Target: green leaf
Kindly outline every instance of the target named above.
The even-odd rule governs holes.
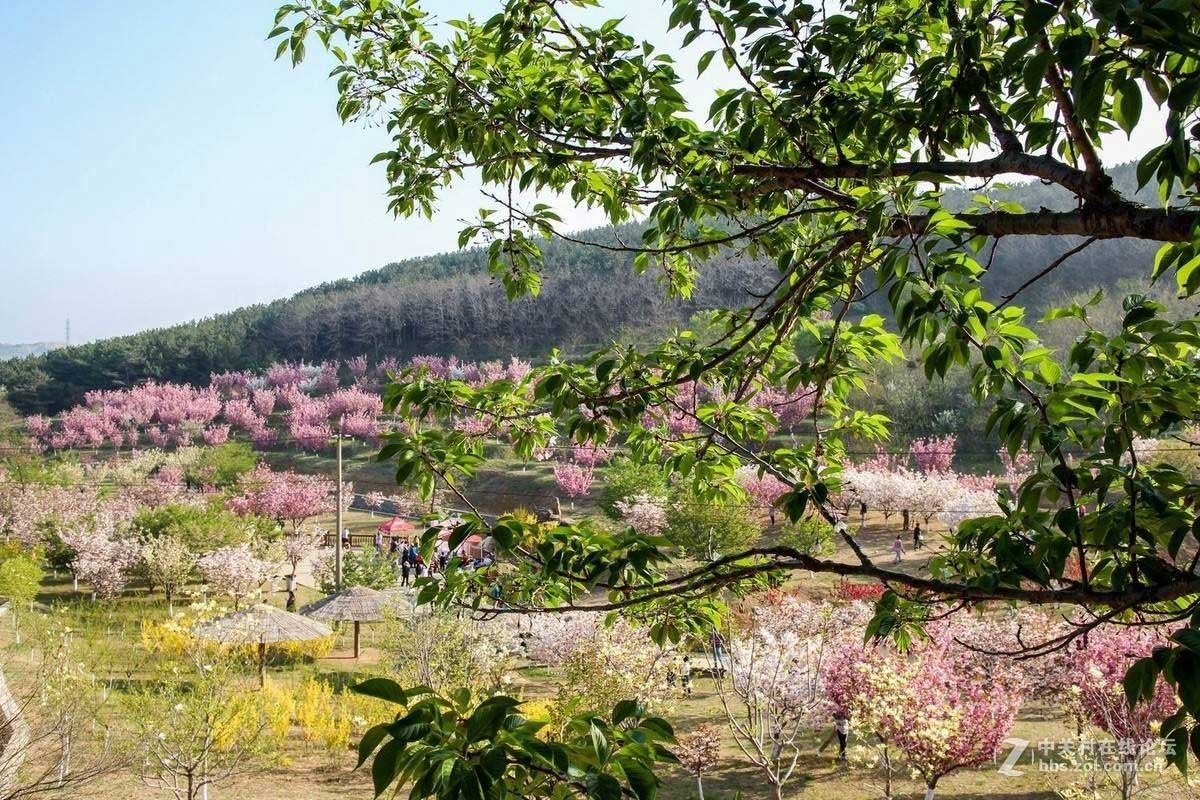
[[[375,757],[372,767],[372,779],[375,797],[380,797],[395,779],[399,769],[399,760],[404,748],[405,744],[394,740],[383,745]]]
[[[512,708],[518,705],[518,701],[510,697],[498,696],[486,700],[478,706],[467,721],[465,727],[465,736],[468,743],[491,738],[499,731]]]
[[[1158,668],[1153,659],[1148,657],[1137,660],[1129,669],[1123,679],[1123,686],[1128,703],[1132,707],[1142,700],[1147,700],[1153,696],[1155,686],[1158,676]]]
[[[352,687],[353,692],[383,700],[393,703],[403,705],[408,702],[408,696],[395,681],[384,678],[371,678]]]
[[[1131,80],[1124,83],[1116,93],[1114,107],[1114,117],[1121,129],[1128,135],[1132,134],[1133,129],[1137,126],[1142,110],[1142,96],[1140,87],[1135,81]]]
[[[619,725],[627,719],[636,715],[638,711],[638,705],[636,701],[627,699],[618,702],[614,707],[612,715],[612,721],[613,725]]]
[[[362,766],[387,735],[387,725],[381,724],[372,727],[365,732],[357,747],[358,757],[356,765],[356,769]]]
[[[643,765],[632,760],[622,759],[621,765],[631,789],[638,800],[654,800],[657,794],[659,782],[652,771]]]

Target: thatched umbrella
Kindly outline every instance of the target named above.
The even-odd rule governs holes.
[[[301,609],[301,613],[311,618],[326,621],[352,621],[354,626],[354,657],[359,658],[359,648],[360,626],[362,622],[375,622],[383,619],[385,607],[391,603],[393,598],[383,592],[363,586],[352,586],[308,605]]]
[[[266,645],[271,643],[314,640],[332,635],[332,630],[327,626],[312,619],[265,604],[256,605],[198,625],[193,629],[193,633],[199,638],[224,644],[258,644],[260,687],[265,685],[266,669]]]

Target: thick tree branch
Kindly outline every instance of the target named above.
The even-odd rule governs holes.
[[[808,188],[807,182],[814,180],[903,178],[926,175],[945,178],[961,177],[992,178],[1007,174],[1017,174],[1052,182],[1065,188],[1080,197],[1092,196],[1091,184],[1087,173],[1050,157],[1015,151],[1006,151],[994,157],[977,161],[914,161],[875,165],[849,163],[793,165],[747,164],[733,167],[734,174],[767,179],[751,193]]]
[[[685,597],[692,593],[707,596],[716,588],[732,585],[755,576],[774,571],[806,571],[850,577],[863,577],[945,598],[974,602],[1015,601],[1036,605],[1072,604],[1081,606],[1123,610],[1161,603],[1200,593],[1200,578],[1179,573],[1178,577],[1152,586],[1140,586],[1118,591],[1099,590],[1075,586],[1056,589],[1009,586],[984,587],[906,574],[876,566],[872,563],[846,563],[818,558],[790,547],[777,546],[753,548],[721,559],[687,574],[653,584],[612,587],[621,599],[590,603],[573,603],[555,606],[531,606],[514,603],[507,597],[508,607],[489,609],[493,613],[562,613],[568,611],[615,611],[673,597]],[[755,563],[743,563],[748,559],[764,559]]]
[[[1184,242],[1193,240],[1193,230],[1200,222],[1200,211],[1188,209],[1155,209],[1129,204],[1116,207],[1084,207],[1077,211],[1057,212],[1047,210],[1017,214],[998,212],[958,215],[958,219],[971,223],[975,234],[991,237],[1026,235],[1069,235],[1105,239],[1130,238],[1166,242]],[[911,231],[919,235],[924,233],[931,219],[928,214],[896,221],[892,236],[905,236]]]

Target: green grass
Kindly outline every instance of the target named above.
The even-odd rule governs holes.
[[[149,657],[138,644],[143,620],[167,618],[165,600],[136,585],[115,601],[92,602],[85,594],[72,592],[70,581],[61,577],[48,582],[37,602],[50,611],[23,615],[26,643],[18,647],[11,642],[11,626],[0,626],[0,643],[15,684],[23,679],[18,664],[28,660],[30,633],[45,622],[44,612],[62,615],[88,644],[88,656],[95,670],[119,677],[112,685],[119,707],[119,695],[153,683],[155,673]],[[285,765],[245,777],[214,791],[214,797],[236,797],[248,800],[286,796],[319,800],[371,796],[366,776],[352,770],[353,756],[349,750],[334,757],[305,748],[297,742],[287,753]],[[818,744],[830,731],[814,731],[801,759],[797,779],[785,789],[785,796],[818,800],[854,800],[878,797],[881,775],[877,770],[835,764],[832,750],[817,753]],[[1051,774],[1028,770],[1022,776],[1004,777],[992,766],[958,772],[939,784],[939,798],[996,798],[1000,800],[1029,800],[1052,797],[1082,779],[1078,773]],[[379,651],[380,629],[368,625],[363,628],[363,656],[358,662],[348,657],[349,639],[345,636],[330,658],[271,665],[271,680],[289,682],[313,676],[341,686],[379,671],[379,660],[397,656]],[[704,778],[707,799],[743,797],[749,800],[770,800],[773,796],[761,773],[741,759],[735,742],[726,733],[720,766]],[[677,701],[668,716],[681,732],[706,721],[723,726],[721,706],[710,679],[698,678],[694,696]],[[1074,735],[1063,716],[1052,709],[1030,704],[1023,712],[1012,735],[1032,741],[1070,739]],[[516,690],[528,698],[554,695],[556,672],[541,666],[524,665],[516,672]],[[102,800],[145,795],[129,774],[117,774],[97,786],[91,796]],[[695,780],[676,767],[664,771],[666,800],[683,800],[696,796]],[[828,576],[798,576],[791,585],[806,595],[827,595],[835,580]],[[858,537],[868,552],[885,549],[893,534],[874,525]],[[895,777],[896,798],[916,798],[924,794],[920,782],[902,773]],[[1164,785],[1147,791],[1150,798],[1178,797],[1183,788],[1177,779],[1150,776]],[[347,516],[351,528],[373,526],[380,518],[357,512]],[[313,590],[300,587],[301,603],[317,597]],[[923,561],[912,560],[901,566],[914,571],[923,570]],[[282,592],[269,596],[266,601],[283,606]],[[246,670],[245,680],[252,680],[252,670]]]

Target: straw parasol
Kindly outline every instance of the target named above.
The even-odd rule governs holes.
[[[194,635],[202,639],[224,644],[258,644],[260,687],[265,684],[266,668],[266,645],[271,643],[316,640],[333,634],[332,629],[318,621],[265,604],[257,604],[250,607],[198,625],[193,630]]]
[[[351,621],[354,625],[354,657],[358,659],[360,627],[361,622],[375,622],[383,619],[385,608],[393,599],[383,592],[363,586],[352,586],[308,605],[301,609],[301,613],[311,618],[324,621]]]

